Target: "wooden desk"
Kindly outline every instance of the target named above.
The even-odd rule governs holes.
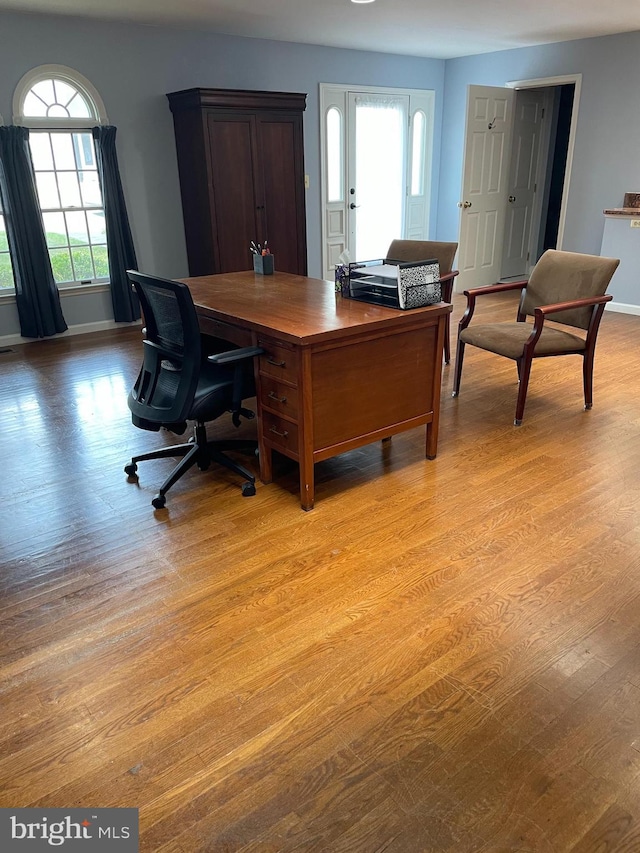
[[[435,458],[437,446],[442,362],[446,318],[453,308],[443,303],[406,312],[345,299],[335,293],[333,283],[284,273],[264,277],[249,271],[186,279],[198,311],[202,332],[242,345],[258,344],[265,351],[256,361],[260,479],[267,484],[272,480],[272,450],[276,450],[299,463],[301,506],[308,511],[314,506],[314,463],[420,425],[426,425],[426,457]]]

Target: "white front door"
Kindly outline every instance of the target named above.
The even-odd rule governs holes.
[[[335,266],[346,252],[353,262],[383,258],[392,240],[397,238],[428,239],[434,115],[434,92],[423,90],[382,90],[371,87],[356,88],[320,84],[322,164],[322,216],[323,277],[333,278]]]
[[[501,275],[502,253],[506,207],[508,195],[508,175],[514,93],[512,89],[481,86],[469,86],[468,93],[462,194],[459,206],[461,210],[458,266],[460,273],[457,286],[459,290],[491,284],[499,280]]]
[[[537,186],[537,171],[541,132],[546,94],[544,89],[524,89],[516,91],[514,115],[509,186],[501,272],[501,278],[528,276],[532,217]]]

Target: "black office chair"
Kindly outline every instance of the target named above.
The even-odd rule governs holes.
[[[195,421],[194,437],[190,442],[135,456],[124,470],[131,477],[135,477],[138,462],[151,459],[183,457],[152,500],[152,504],[157,510],[165,507],[167,490],[195,464],[204,471],[212,460],[245,478],[242,490],[244,496],[255,495],[255,477],[246,469],[224,454],[225,450],[256,450],[258,442],[244,440],[208,441],[205,424],[230,411],[235,427],[240,425],[240,417],[253,418],[254,413],[242,407],[242,400],[255,395],[252,359],[262,351],[259,347],[238,348],[208,356],[203,354],[196,310],[189,289],[185,284],[157,278],[134,271],[128,271],[128,276],[138,295],[145,321],[144,358],[138,378],[127,399],[134,426],[156,432],[164,427],[177,434],[185,433],[188,419]]]

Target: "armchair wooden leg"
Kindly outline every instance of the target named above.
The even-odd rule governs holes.
[[[451,315],[449,313],[445,319],[445,328],[444,351],[444,358],[445,364],[449,364],[451,360],[450,332],[450,319]]]
[[[520,380],[519,385],[514,424],[519,427],[522,423],[531,368],[532,359],[525,357],[517,361],[519,377]]]
[[[459,338],[457,344],[454,382],[452,396],[457,397],[459,393],[465,346],[465,344]]]
[[[593,402],[592,400],[593,394],[593,374],[594,350],[586,352],[583,357],[583,380],[584,390],[585,410],[591,410]]]

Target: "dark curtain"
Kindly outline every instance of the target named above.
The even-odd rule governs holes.
[[[137,297],[126,275],[127,269],[137,269],[137,262],[120,177],[115,144],[116,128],[112,126],[96,126],[92,130],[96,151],[98,172],[102,191],[105,217],[112,299],[114,318],[117,322],[129,322],[139,319],[141,315]]]
[[[27,128],[14,126],[0,126],[0,188],[5,216],[8,242],[13,264],[17,305],[22,336],[33,338],[47,337],[64,331],[68,328],[62,313],[58,289],[53,276],[36,189],[35,180],[29,145],[29,132]]]

